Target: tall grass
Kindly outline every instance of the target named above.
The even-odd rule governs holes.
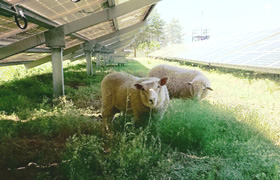
[[[161,140],[182,152],[193,151],[203,156],[209,156],[220,157],[221,163],[225,161],[228,163],[221,168],[216,175],[218,179],[250,179],[258,176],[263,173],[266,174],[268,179],[274,179],[278,178],[279,168],[278,164],[280,163],[279,154],[279,147],[274,146],[272,141],[256,129],[256,127],[243,123],[243,120],[250,119],[257,122],[258,118],[255,113],[249,113],[241,118],[236,116],[239,110],[237,109],[230,109],[222,105],[214,106],[206,102],[198,102],[177,100],[172,102],[170,108],[164,120],[160,125],[161,135]],[[236,173],[240,174],[237,177],[232,175]]]
[[[184,66],[176,63],[149,59],[138,59],[138,61],[131,61],[123,67],[109,67],[96,69],[96,74],[90,77],[86,75],[85,63],[64,64],[66,97],[55,99],[52,95],[52,79],[50,65],[45,65],[26,72],[22,66],[1,68],[0,93],[0,157],[0,175],[6,179],[149,179],[280,179],[280,120],[279,81],[263,77],[256,77],[242,71],[236,71],[225,73],[218,69],[211,69],[203,67]],[[203,101],[172,99],[163,121],[155,122],[159,133],[154,133],[151,125],[145,128],[136,128],[133,124],[133,116],[120,113],[114,120],[115,134],[110,153],[104,153],[100,124],[100,82],[107,73],[114,71],[122,71],[139,76],[145,76],[148,69],[160,63],[165,63],[186,68],[197,69],[204,72],[212,83],[213,92]]]

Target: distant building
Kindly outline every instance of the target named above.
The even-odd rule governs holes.
[[[210,30],[208,29],[196,29],[192,31],[192,39],[193,43],[195,41],[201,41],[210,39]]]

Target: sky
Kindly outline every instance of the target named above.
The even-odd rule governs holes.
[[[156,5],[156,10],[164,21],[168,23],[174,18],[178,19],[183,29],[185,42],[191,41],[192,29],[210,28],[210,36],[222,33],[241,32],[245,32],[263,29],[267,29],[280,27],[280,0],[162,0]]]

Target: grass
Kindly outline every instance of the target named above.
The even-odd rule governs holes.
[[[62,98],[53,98],[52,93],[52,80],[50,63],[27,71],[23,66],[1,67],[0,94],[0,176],[7,179],[173,179],[280,179],[280,107],[280,95],[279,80],[244,71],[228,71],[212,68],[181,65],[175,62],[147,59],[137,59],[137,61],[131,61],[123,67],[109,67],[97,69],[96,74],[90,77],[86,75],[85,63],[64,63],[64,71],[66,96]],[[156,123],[158,134],[152,133],[152,125],[145,128],[135,128],[131,115],[120,114],[114,121],[115,129],[115,134],[111,152],[107,154],[103,152],[103,139],[101,135],[100,118],[101,103],[100,98],[100,82],[107,73],[114,71],[122,71],[139,76],[145,76],[149,68],[162,63],[169,64],[186,68],[197,69],[203,72],[211,80],[213,90],[205,100],[200,102],[189,100],[173,99],[162,121]]]

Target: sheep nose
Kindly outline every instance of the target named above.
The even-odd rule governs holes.
[[[149,99],[150,104],[154,104],[154,99]]]

